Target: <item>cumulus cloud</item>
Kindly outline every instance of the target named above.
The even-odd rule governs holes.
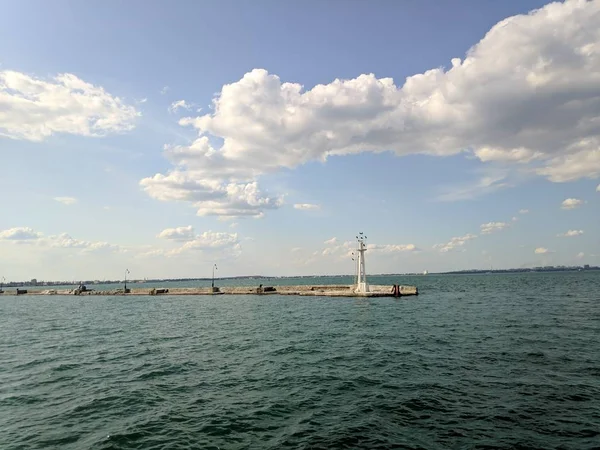
[[[241,251],[241,247],[237,233],[230,233],[220,232],[206,231],[201,234],[186,242],[180,247],[170,252],[171,255],[178,254],[190,251],[217,251],[222,252],[227,250],[237,256]]]
[[[528,214],[529,212],[529,210],[527,209],[521,209],[520,211],[519,209],[519,214]]]
[[[503,230],[508,227],[510,226],[510,224],[503,222],[488,222],[490,223],[483,224],[480,226],[481,234],[490,234],[499,231]]]
[[[332,238],[325,241],[324,242],[325,245],[333,245],[337,243],[337,239],[336,237],[332,237]]]
[[[320,207],[319,205],[313,204],[304,203],[300,204],[295,204],[292,206],[296,209],[303,210],[310,210],[319,209]]]
[[[575,209],[583,205],[584,201],[580,199],[572,198],[567,198],[562,202],[561,207],[563,209],[569,210],[570,209]]]
[[[283,199],[279,197],[271,197],[260,191],[257,182],[241,183],[223,183],[217,180],[208,180],[194,176],[194,172],[185,172],[175,171],[167,175],[157,174],[153,177],[142,179],[140,185],[153,198],[164,201],[189,201],[197,208],[197,215],[202,216],[214,215],[218,216],[231,217],[251,216],[260,217],[265,210],[279,208],[283,203]]]
[[[351,241],[346,241],[337,245],[337,238],[333,238],[325,243],[328,245],[321,253],[322,256],[335,255],[342,257],[350,256],[354,248],[355,243]]]
[[[0,240],[24,241],[25,240],[36,240],[41,238],[42,234],[33,230],[32,228],[26,227],[17,227],[1,231],[0,232]]]
[[[113,133],[125,132],[134,128],[136,119],[140,114],[134,107],[125,104],[123,100],[106,92],[103,88],[84,81],[72,74],[60,74],[49,80],[38,79],[26,74],[14,71],[0,71],[0,136],[33,141],[42,141],[54,134],[67,134],[98,137]]]
[[[522,147],[518,148],[505,150],[501,148],[482,147],[474,151],[475,155],[483,162],[494,161],[506,162],[527,163],[533,160],[543,157],[543,153]]]
[[[194,106],[189,104],[184,100],[179,100],[174,102],[169,106],[168,110],[172,113],[176,113],[179,109],[189,110]]]
[[[55,236],[50,236],[41,239],[41,245],[47,245],[54,248],[68,248],[81,249],[85,252],[90,252],[104,250],[118,251],[120,247],[116,245],[105,242],[94,242],[76,239],[65,233]]]
[[[415,252],[419,249],[413,244],[388,244],[384,245],[370,244],[367,245],[367,249],[384,253],[388,253],[411,252]]]
[[[77,199],[73,197],[54,197],[53,200],[68,206],[77,203]]]
[[[165,95],[170,89],[170,87],[169,86],[165,86],[158,92],[162,95]]]
[[[553,253],[553,252],[546,248],[542,247],[539,247],[534,250],[535,255],[536,254],[544,254]]]
[[[17,243],[35,244],[43,247],[56,248],[63,248],[80,249],[84,251],[112,250],[115,251],[121,250],[119,246],[105,242],[97,241],[95,242],[76,239],[65,233],[57,235],[51,235],[47,236],[28,227],[21,227],[0,231],[0,240],[8,240]]]
[[[557,237],[573,237],[582,235],[585,232],[582,230],[568,230],[567,232],[560,234],[557,235]]]
[[[173,228],[168,228],[159,233],[157,237],[163,239],[173,240],[178,241],[189,241],[194,239],[194,230],[192,226],[189,226]]]
[[[442,244],[437,244],[433,246],[434,249],[438,249],[440,252],[445,253],[456,249],[462,247],[469,241],[477,238],[477,235],[471,234],[465,234],[467,235],[457,237],[453,237],[448,243]]]
[[[400,85],[390,78],[378,78],[373,74],[363,74],[353,79],[339,79],[307,88],[298,83],[285,81],[263,69],[254,69],[235,82],[223,86],[214,100],[210,113],[181,119],[178,124],[195,128],[199,137],[191,145],[172,147],[164,152],[175,167],[168,175],[154,175],[166,178],[181,191],[195,191],[198,183],[217,182],[221,185],[256,182],[261,175],[284,169],[292,169],[310,161],[324,161],[331,155],[392,151],[399,155],[415,154],[450,155],[466,151],[487,163],[516,163],[555,182],[600,175],[600,134],[598,124],[600,78],[599,37],[600,2],[571,0],[549,4],[528,14],[510,17],[498,23],[461,58],[453,58],[449,68],[436,68],[409,77]],[[480,180],[481,186],[465,187],[466,191],[446,195],[446,200],[469,198],[480,192],[490,192],[508,186],[505,177]],[[202,199],[195,204],[207,214],[221,214],[222,206]],[[214,193],[210,185],[204,194]],[[146,189],[152,196],[155,189]]]
[[[579,252],[576,256],[577,259],[581,259],[585,257],[585,253],[583,252]]]

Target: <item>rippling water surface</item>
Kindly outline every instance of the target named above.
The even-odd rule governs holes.
[[[63,449],[312,448],[593,448],[600,444],[600,272],[550,274],[402,277],[376,279],[375,283],[417,283],[422,293],[418,298],[349,299],[316,297],[246,296],[77,297],[73,296],[0,297],[0,449],[59,448]]]

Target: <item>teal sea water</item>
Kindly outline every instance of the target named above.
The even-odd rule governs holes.
[[[425,449],[470,448],[541,448],[588,449],[600,447],[600,272],[433,276],[377,278],[371,282],[417,284],[420,297],[367,299],[271,296],[212,296],[110,297],[44,296],[0,297],[0,449],[214,449],[421,448]],[[302,279],[311,285],[332,280]]]

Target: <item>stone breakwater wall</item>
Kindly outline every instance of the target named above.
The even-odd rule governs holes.
[[[50,289],[40,290],[30,290],[17,294],[16,290],[6,291],[1,295],[78,295],[82,296],[95,295],[111,296],[118,295],[246,295],[285,295],[308,296],[351,297],[396,297],[418,295],[418,290],[416,286],[395,285],[371,285],[369,293],[355,293],[353,285],[309,285],[265,286],[258,286],[220,287],[212,288],[208,287],[188,288],[138,288],[128,289],[125,293],[123,288],[103,291],[74,289],[68,290],[54,290]]]

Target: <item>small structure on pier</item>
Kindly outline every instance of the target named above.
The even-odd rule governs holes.
[[[365,294],[369,292],[369,286],[366,278],[365,263],[365,258],[364,253],[367,249],[365,243],[367,237],[361,232],[356,236],[358,245],[357,251],[356,278],[356,283],[354,293]]]

